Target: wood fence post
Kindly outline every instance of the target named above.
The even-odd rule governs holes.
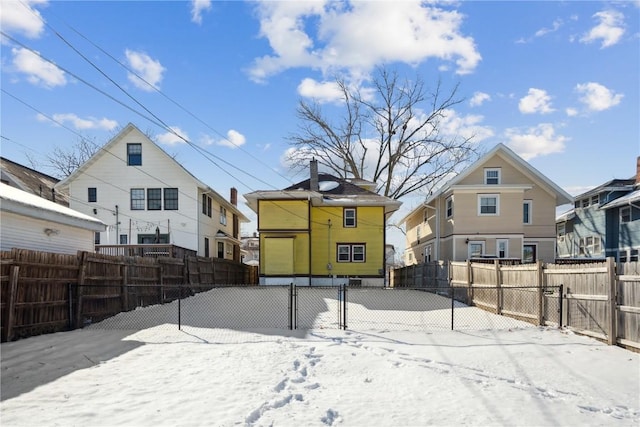
[[[85,280],[86,271],[87,265],[87,259],[88,253],[84,250],[80,255],[80,261],[78,279],[77,299],[76,306],[76,310],[75,328],[82,327],[83,325],[82,319],[83,309],[83,299]]]
[[[496,286],[496,313],[500,316],[502,313],[502,297],[503,295],[501,285],[501,268],[499,260],[495,258],[494,262]]]
[[[9,278],[9,293],[7,301],[7,326],[6,324],[7,332],[7,336],[6,337],[7,341],[11,341],[13,337],[13,330],[15,319],[15,310],[17,295],[19,272],[20,266],[11,266]]]
[[[543,325],[544,317],[544,308],[543,310],[544,302],[543,283],[544,279],[543,270],[543,264],[541,260],[536,260],[536,279],[538,308],[537,312],[538,316],[538,325]]]
[[[164,274],[165,264],[158,259],[157,261],[158,265],[158,288],[159,296],[158,294],[159,302],[160,304],[164,304],[164,291],[163,287],[164,283]]]
[[[617,292],[616,269],[615,262],[613,257],[609,257],[606,259],[607,275],[608,284],[607,288],[608,298],[609,325],[608,344],[614,346],[617,342]]]
[[[121,297],[122,311],[125,312],[129,310],[128,287],[128,280],[129,282],[128,273],[128,267],[127,262],[128,260],[123,258],[124,263],[121,267],[121,276],[122,280],[121,285]]]
[[[467,305],[472,305],[473,303],[472,286],[473,282],[472,275],[472,268],[471,263],[469,259],[466,260],[467,266]]]

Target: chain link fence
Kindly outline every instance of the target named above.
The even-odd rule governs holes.
[[[550,324],[560,325],[562,317],[561,292],[559,288],[512,287],[452,288],[375,288],[342,286],[334,287],[304,287],[291,285],[238,287],[234,286],[164,286],[160,298],[158,290],[150,291],[149,286],[141,287],[127,286],[128,311],[112,312],[114,307],[107,298],[104,305],[112,308],[94,317],[85,317],[85,326],[95,329],[115,329],[140,330],[155,327],[181,328],[185,326],[200,328],[219,328],[241,330],[282,329],[299,329],[408,330],[506,329]],[[116,295],[104,286],[101,291],[107,295]],[[94,294],[94,306],[100,299]],[[151,293],[155,298],[144,298]],[[135,307],[131,307],[132,301],[136,301]]]

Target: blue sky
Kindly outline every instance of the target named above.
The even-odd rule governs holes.
[[[373,67],[385,64],[410,78],[420,75],[431,89],[439,79],[446,91],[459,82],[458,95],[465,100],[450,111],[443,128],[447,133],[476,134],[475,141],[485,151],[502,141],[570,194],[578,194],[614,178],[628,178],[635,174],[636,158],[640,153],[640,1],[450,2],[326,2],[104,1],[85,1],[3,0],[0,12],[2,35],[1,152],[4,157],[51,174],[44,157],[56,147],[72,147],[82,135],[102,144],[130,121],[149,134],[192,173],[226,197],[233,186],[242,194],[257,190],[281,189],[307,177],[291,174],[283,160],[288,136],[297,131],[296,106],[300,99],[317,98],[331,112],[333,96],[332,76],[339,74],[365,87]],[[159,120],[210,154],[204,155],[157,124]],[[405,200],[402,210],[391,219],[396,221],[423,199],[422,194]],[[255,215],[242,205],[242,210],[254,221],[242,227],[245,234],[256,230]],[[390,232],[390,240],[400,251],[405,246],[401,233]],[[147,80],[147,84],[131,74],[130,70]]]

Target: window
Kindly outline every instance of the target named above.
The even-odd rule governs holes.
[[[629,261],[632,262],[637,262],[639,259],[639,250],[637,249],[631,249],[630,252],[630,256]]]
[[[597,256],[601,254],[601,240],[599,236],[588,236],[579,239],[579,256]]]
[[[344,227],[356,227],[356,209],[352,208],[345,208],[343,212],[343,221]]]
[[[581,200],[581,207],[584,208],[588,207],[590,204],[590,199],[588,198],[586,198]]]
[[[557,231],[557,237],[560,242],[564,241],[564,237],[566,233],[566,223],[562,222],[564,223],[559,223],[556,225]]]
[[[485,170],[484,168],[485,176],[485,184],[488,185],[499,185],[501,180],[500,179],[500,169],[498,168],[486,168]]]
[[[119,237],[119,243],[124,245],[128,244],[128,235],[124,234],[121,234]]]
[[[162,193],[160,188],[148,188],[147,191],[147,210],[160,210],[162,205],[161,193]]]
[[[425,247],[424,260],[424,262],[431,262],[432,260],[432,245],[429,245]]]
[[[627,223],[631,221],[631,207],[627,206],[628,207],[624,207],[620,208],[620,222],[623,223]]]
[[[140,143],[128,143],[127,146],[127,164],[130,166],[142,166],[142,147]]]
[[[89,187],[88,190],[88,202],[97,202],[97,188],[93,187]]]
[[[208,196],[206,194],[202,194],[202,213],[210,217],[212,217],[212,199]]]
[[[95,232],[94,237],[94,244],[99,245],[100,243],[100,232]]]
[[[498,239],[497,242],[497,248],[496,255],[500,258],[504,258],[508,257],[508,245],[509,241],[506,239]]]
[[[209,257],[210,255],[210,245],[209,238],[204,237],[204,255],[205,257]]]
[[[478,195],[478,215],[499,215],[499,195]]]
[[[226,208],[225,208],[222,206],[220,206],[220,224],[227,225],[227,216],[226,218],[227,213]]]
[[[131,189],[131,210],[145,210],[145,190],[140,188]]]
[[[530,200],[525,200],[523,204],[523,224],[531,224],[532,222],[532,201]]]
[[[337,262],[365,262],[366,258],[366,249],[365,244],[337,244]]]
[[[597,194],[591,197],[591,205],[595,205],[599,204],[599,195]]]
[[[532,263],[536,262],[537,258],[537,246],[534,244],[524,244],[523,247],[523,251],[522,262],[525,263]]]
[[[451,196],[446,199],[446,218],[451,218],[453,215],[453,197]]]
[[[224,243],[222,242],[218,242],[217,247],[217,252],[218,258],[224,258]]]
[[[164,188],[164,210],[178,210],[178,188]]]
[[[469,242],[468,247],[468,257],[471,258],[476,258],[481,257],[484,253],[484,242]]]
[[[418,242],[419,242],[421,235],[421,227],[419,224],[416,228],[416,238]]]

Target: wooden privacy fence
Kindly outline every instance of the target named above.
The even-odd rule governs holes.
[[[583,334],[603,340],[612,345],[616,344],[640,349],[640,263],[634,262],[616,264],[612,257],[601,262],[549,264],[542,263],[514,265],[502,265],[497,259],[493,264],[469,262],[449,262],[446,269],[440,261],[427,266],[420,264],[392,271],[392,282],[395,287],[432,287],[453,286],[455,299],[498,314],[506,315],[539,324],[550,324],[549,319],[557,318],[548,310],[556,310],[556,304],[549,303],[558,299],[557,288],[563,287],[563,300],[561,325]],[[504,291],[517,287],[532,287],[511,292]],[[446,271],[446,280],[442,278]]]
[[[194,292],[221,284],[250,285],[257,284],[257,268],[227,260],[197,257],[190,257],[186,259],[113,256],[80,251],[77,255],[68,255],[17,249],[0,252],[1,269],[0,280],[0,300],[1,338],[3,342],[28,336],[77,328],[89,322],[94,322],[137,307],[168,302],[180,297],[182,292]]]

